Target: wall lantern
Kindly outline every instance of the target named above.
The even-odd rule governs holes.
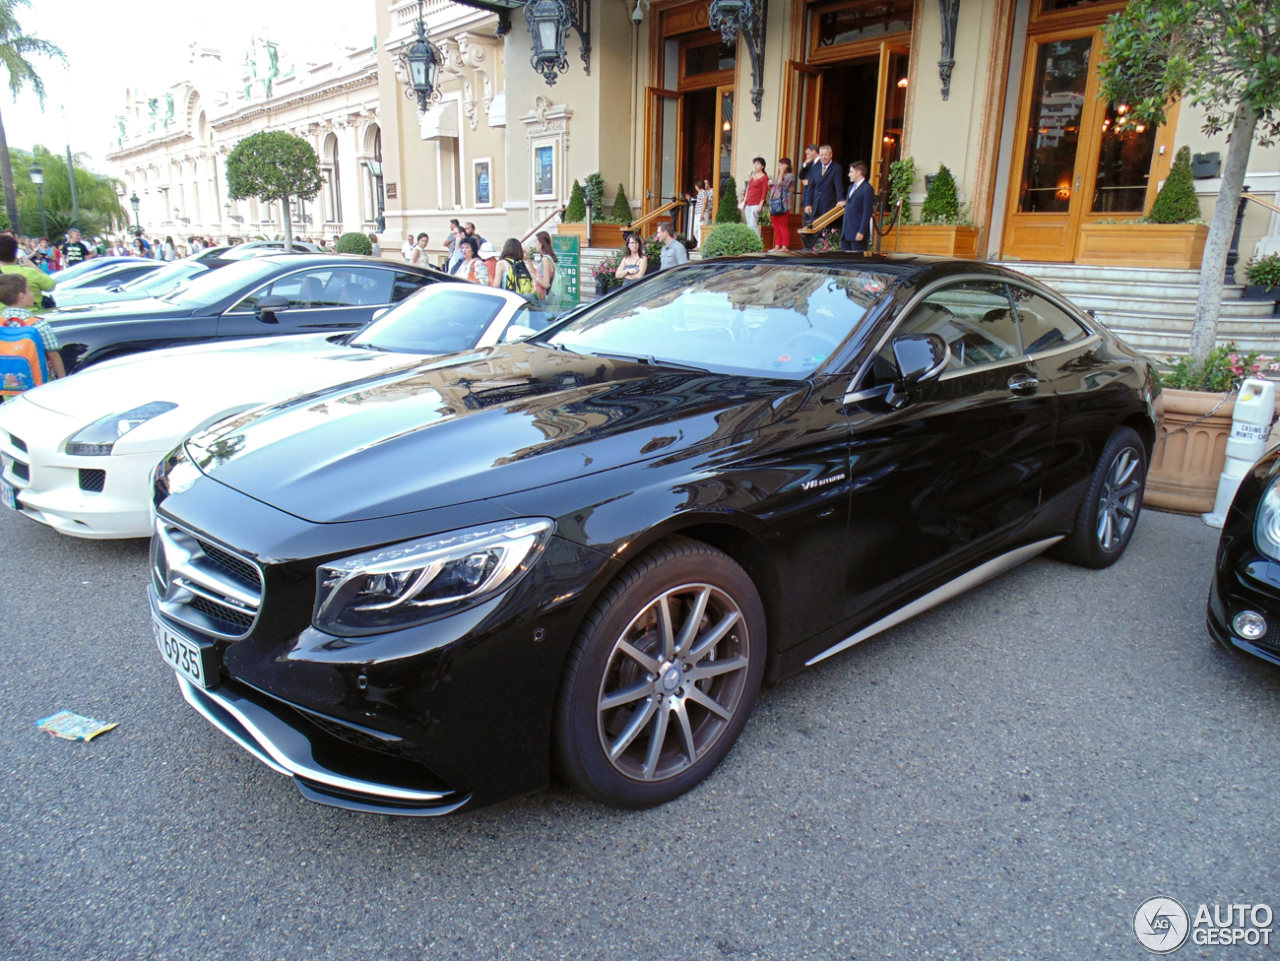
[[[766,0],[712,0],[709,9],[708,26],[713,30],[719,30],[724,45],[735,45],[740,33],[747,44],[751,64],[753,83],[750,94],[756,120],[760,121],[763,95],[763,77]]]
[[[580,51],[586,74],[590,74],[590,0],[532,0],[525,5],[525,16],[533,41],[532,67],[543,75],[548,85],[554,85],[559,74],[568,70],[568,64],[565,45],[570,27],[577,32],[581,42]]]
[[[942,27],[942,57],[938,62],[942,96],[943,101],[948,100],[952,73],[956,61],[954,57],[960,0],[938,0]]]
[[[423,0],[418,0],[418,14],[416,22],[416,39],[410,46],[401,49],[399,57],[403,74],[407,80],[405,95],[410,99],[416,99],[420,112],[426,112],[430,105],[440,99],[438,79],[439,70],[444,60],[440,50],[428,39],[423,10]]]

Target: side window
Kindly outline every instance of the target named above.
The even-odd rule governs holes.
[[[284,276],[259,288],[236,304],[230,311],[234,313],[256,312],[260,298],[268,296],[282,296],[287,298],[289,302],[288,309],[319,306],[326,285],[334,271],[332,267],[319,270],[301,271]]]
[[[910,316],[896,328],[873,362],[873,381],[865,386],[887,383],[897,376],[897,367],[892,348],[892,338],[905,334],[933,333],[943,337],[952,352],[947,371],[967,370],[1014,359],[1021,355],[1017,327],[1004,284],[996,282],[965,282],[948,286],[934,292],[917,305]]]
[[[1032,354],[1054,349],[1087,338],[1088,332],[1065,311],[1047,299],[1024,288],[1013,286],[1012,291],[1026,352]]]
[[[394,276],[394,284],[392,290],[390,303],[399,303],[426,285],[434,281],[430,278],[405,271],[395,271]]]
[[[321,293],[320,306],[381,306],[390,304],[395,273],[390,270],[360,267],[346,268],[334,268]]]

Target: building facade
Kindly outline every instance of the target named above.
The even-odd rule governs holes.
[[[1124,124],[1125,104],[1106,104],[1098,98],[1102,23],[1124,3],[1108,0],[764,0],[763,30],[736,34],[731,44],[712,26],[709,0],[586,0],[570,5],[585,29],[565,37],[566,68],[540,74],[531,62],[533,44],[523,5],[515,0],[427,0],[421,6],[428,32],[443,54],[439,101],[424,112],[407,96],[399,55],[416,36],[417,0],[376,0],[380,105],[384,129],[387,233],[427,232],[437,248],[450,218],[472,221],[488,240],[526,236],[567,202],[572,181],[599,172],[607,185],[606,204],[621,183],[639,215],[687,192],[698,179],[719,183],[731,173],[741,189],[754,157],[799,159],[805,143],[829,143],[839,164],[865,160],[878,184],[895,158],[913,157],[921,175],[911,199],[917,207],[924,199],[924,179],[945,164],[956,177],[960,200],[978,231],[978,256],[1015,260],[1072,262],[1077,256],[1082,224],[1137,218],[1149,210],[1177,149],[1185,145],[1203,158],[1196,183],[1206,221],[1218,190],[1214,159],[1226,159],[1226,136],[1204,134],[1202,112],[1186,104],[1176,106],[1165,125],[1150,129]],[[1260,206],[1248,207],[1240,246],[1244,256],[1280,250],[1280,217]],[[1254,195],[1273,201],[1280,186],[1280,148],[1254,145],[1245,182]]]
[[[228,198],[224,166],[228,154],[242,138],[262,130],[286,130],[307,138],[319,156],[325,185],[316,199],[291,205],[295,237],[330,238],[345,231],[374,232],[379,216],[378,173],[382,150],[377,57],[371,45],[323,50],[309,62],[293,62],[271,41],[255,41],[241,61],[224,61],[220,51],[192,46],[189,78],[159,92],[127,91],[124,113],[116,119],[121,136],[107,158],[111,171],[140,202],[138,221],[148,236],[172,236],[180,244],[191,235],[249,239],[282,237],[285,212],[280,205]]]

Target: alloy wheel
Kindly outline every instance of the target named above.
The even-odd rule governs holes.
[[[739,605],[725,591],[708,584],[692,583],[667,590],[644,607],[614,643],[597,697],[597,725],[601,745],[612,766],[625,776],[640,781],[661,781],[685,771],[703,757],[721,737],[738,707],[747,683],[750,652],[745,622]]]
[[[1110,466],[1099,497],[1097,516],[1097,538],[1103,551],[1109,553],[1124,541],[1137,515],[1142,483],[1142,476],[1135,476],[1141,463],[1141,458],[1133,447],[1126,447],[1117,453]]]

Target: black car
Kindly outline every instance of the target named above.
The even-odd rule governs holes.
[[[454,280],[438,270],[349,255],[278,255],[229,262],[158,298],[69,308],[46,315],[62,343],[61,352],[67,372],[121,355],[215,339],[358,329],[367,323],[378,309],[398,302],[428,283]]]
[[[1241,482],[1222,528],[1208,603],[1207,626],[1212,636],[1229,651],[1245,654],[1280,667],[1280,488],[1276,485],[1280,472],[1280,446],[1270,450],[1250,469]]]
[[[609,804],[634,808],[668,801],[701,781],[723,758],[746,722],[760,687],[821,661],[1046,549],[1091,568],[1114,563],[1134,533],[1154,430],[1154,368],[1058,295],[1022,275],[981,263],[837,254],[751,257],[688,264],[621,290],[528,340],[425,362],[395,376],[363,380],[239,416],[187,441],[157,471],[150,599],[157,640],[188,701],[221,730],[322,804],[387,813],[434,815],[542,788],[555,768],[576,789]]]

